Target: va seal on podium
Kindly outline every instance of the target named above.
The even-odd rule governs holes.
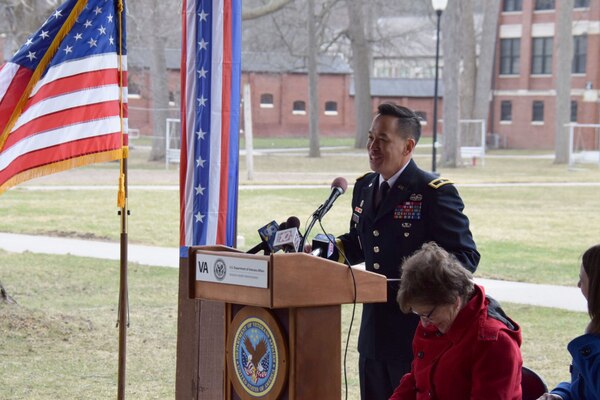
[[[227,348],[229,353],[227,360],[231,381],[238,395],[244,399],[262,398],[269,399],[276,399],[280,394],[285,383],[287,375],[287,348],[279,324],[268,310],[257,307],[243,307],[235,316],[230,325]]]

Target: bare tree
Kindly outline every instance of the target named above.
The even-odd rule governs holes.
[[[149,19],[150,25],[145,31],[149,33],[148,38],[150,45],[150,55],[149,59],[150,63],[151,89],[151,95],[153,130],[152,148],[149,158],[150,161],[164,161],[166,148],[165,144],[166,136],[166,119],[168,116],[169,98],[168,79],[165,53],[167,38],[164,32],[158,29],[152,29],[152,27],[160,26],[163,17],[157,12],[152,12]],[[158,11],[163,0],[152,0],[151,8]]]
[[[477,74],[475,80],[475,96],[472,107],[472,119],[478,119],[487,120],[490,107],[491,94],[495,57],[495,52],[497,37],[497,31],[500,6],[500,0],[488,0],[484,8],[484,13],[477,68]]]
[[[157,0],[148,0],[144,2],[128,2],[128,47],[143,51],[142,56],[136,61],[139,65],[134,66],[148,72],[148,79],[143,84],[148,83],[150,96],[150,112],[152,123],[152,147],[149,160],[154,161],[164,160],[165,152],[165,126],[169,111],[169,95],[166,50],[169,46],[179,47],[181,38],[180,11],[169,2]],[[129,59],[132,65],[133,59]]]
[[[315,0],[308,0],[308,5],[307,10],[308,16],[307,20],[308,40],[307,56],[308,62],[309,92],[309,157],[320,157],[319,132],[318,83],[317,58],[318,49],[317,44],[317,31],[315,9]]]
[[[460,84],[461,114],[462,119],[472,119],[473,104],[475,89],[475,78],[477,71],[476,60],[476,40],[473,16],[473,0],[462,0],[461,26],[459,26],[461,30],[460,37],[460,49],[461,63],[462,67]]]
[[[355,109],[356,123],[355,148],[365,148],[372,114],[370,79],[371,77],[370,71],[371,55],[366,33],[366,24],[364,8],[366,5],[361,0],[346,0],[349,18],[347,32],[348,37],[351,43],[352,53],[353,76],[355,89]]]
[[[461,17],[462,13],[461,1],[457,0],[449,0],[447,9],[442,16],[442,34],[443,38],[442,43],[444,58],[444,71],[443,75],[444,89],[443,114],[443,123],[444,145],[442,155],[441,165],[448,167],[457,167],[459,164],[459,148],[460,128],[459,120],[460,116],[460,106],[459,83],[460,72],[459,67],[461,59],[460,55],[462,41],[460,28],[462,21]]]
[[[494,61],[494,54],[497,32],[497,28],[500,5],[500,0],[491,0],[485,3],[481,35],[477,35],[474,22],[475,14],[472,0],[466,0],[462,2],[463,11],[462,16],[463,20],[461,37],[463,41],[461,56],[463,68],[461,74],[461,119],[467,119],[486,120],[489,112]],[[480,128],[474,125],[469,124],[461,127],[462,135],[459,141],[461,145],[485,145],[485,143],[479,143]],[[477,47],[480,51],[479,57],[476,51]]]
[[[271,0],[266,4],[262,5],[249,9],[243,9],[242,14],[242,20],[249,20],[259,18],[273,13],[281,9],[285,6],[294,0]]]
[[[3,15],[0,19],[0,32],[7,34],[6,44],[13,53],[26,41],[28,37],[38,29],[44,20],[61,2],[57,0],[0,0],[0,15]]]
[[[571,74],[571,69],[573,53],[572,20],[573,6],[573,0],[563,0],[557,3],[557,22],[556,27],[557,31],[555,49],[556,64],[557,69],[556,72],[555,133],[555,163],[564,164],[568,162],[569,155],[568,153],[569,143],[568,128],[564,126],[569,122],[570,110]]]

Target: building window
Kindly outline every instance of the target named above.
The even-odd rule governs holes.
[[[500,75],[518,75],[520,71],[520,38],[515,38],[513,39],[501,39],[500,69]]]
[[[421,125],[426,125],[427,123],[427,113],[423,111],[415,111],[415,114],[419,117]]]
[[[555,1],[553,0],[535,0],[535,10],[553,10],[555,7]]]
[[[503,11],[505,12],[509,12],[522,11],[522,0],[504,0],[503,5]]]
[[[533,38],[532,47],[532,68],[531,70],[532,74],[552,74],[552,55],[553,37],[539,37],[537,38]]]
[[[503,121],[512,121],[512,102],[507,100],[501,102],[500,120]]]
[[[260,108],[273,108],[274,106],[273,99],[273,95],[269,93],[262,93],[260,97]]]
[[[589,0],[575,0],[574,4],[574,8],[589,8]]]
[[[334,116],[338,115],[337,104],[337,102],[333,101],[329,101],[325,102],[325,109],[324,114],[328,116]]]
[[[572,73],[579,74],[577,73],[583,74],[586,72],[587,52],[587,35],[581,35],[579,36],[574,36],[573,57],[572,69]]]
[[[137,83],[130,80],[128,82],[128,89],[127,94],[128,92],[128,98],[133,99],[140,99],[141,97],[141,91],[140,87]]]
[[[542,101],[533,101],[532,112],[532,121],[535,122],[543,122],[544,120],[544,102]]]
[[[297,115],[305,115],[306,113],[306,103],[303,101],[298,100],[293,102],[293,107],[292,114]]]
[[[578,106],[577,101],[572,100],[571,102],[570,113],[570,122],[576,122],[577,120],[577,114]]]

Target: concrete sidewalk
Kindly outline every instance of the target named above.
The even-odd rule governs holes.
[[[484,286],[487,293],[502,302],[508,302],[556,308],[574,311],[587,312],[586,301],[577,287],[572,287],[504,281],[476,278],[476,282]],[[70,255],[103,259],[120,260],[120,243],[43,236],[39,236],[5,233],[0,233],[0,249],[19,253],[27,251],[34,253]],[[179,264],[179,249],[128,244],[128,261],[145,265],[178,268]]]

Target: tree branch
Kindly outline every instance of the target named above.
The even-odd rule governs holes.
[[[294,0],[270,0],[269,3],[259,7],[248,10],[242,10],[242,20],[249,20],[259,18],[266,15],[273,13],[279,10]]]

